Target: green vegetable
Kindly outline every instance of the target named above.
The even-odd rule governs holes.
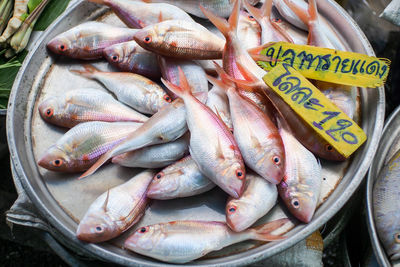
[[[44,0],[30,0],[28,3],[28,8],[29,14],[33,12],[33,10]]]
[[[42,14],[39,19],[35,25],[34,30],[37,31],[42,31],[46,29],[60,14],[64,12],[70,1],[71,0],[51,0],[50,2],[44,10]]]

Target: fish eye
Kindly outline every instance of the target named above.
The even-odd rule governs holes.
[[[283,21],[279,18],[275,18],[274,21],[275,22],[279,23]]]
[[[98,227],[97,225],[95,229],[97,233],[100,233],[104,231],[104,230],[99,224]]]
[[[163,99],[164,97],[164,101],[165,99],[168,103],[172,102],[171,97],[168,95],[164,95]]]
[[[333,149],[333,148],[330,144],[326,144],[325,146],[325,150],[328,151],[332,151]]]
[[[65,44],[61,44],[59,47],[60,52],[61,51],[65,51],[67,48]]]
[[[255,20],[254,16],[250,15],[247,17],[251,20]]]
[[[45,116],[49,118],[53,116],[54,112],[53,108],[48,108],[45,112]]]
[[[294,208],[298,209],[300,207],[300,203],[299,203],[298,199],[294,198],[295,199],[292,199],[291,203]]]
[[[144,227],[143,227],[138,230],[138,232],[143,233],[147,232],[149,228],[148,227],[148,226]]]
[[[396,243],[400,243],[400,233],[396,233],[394,236],[395,241]]]
[[[231,214],[235,213],[237,209],[237,207],[236,206],[232,206],[228,209],[228,213]]]
[[[157,179],[161,179],[164,174],[161,172],[159,173],[154,177]]]
[[[149,35],[144,38],[144,42],[148,44],[149,43],[153,40],[152,39],[150,35]]]
[[[280,165],[281,163],[280,157],[276,156],[273,156],[272,159],[275,165]]]
[[[54,160],[52,164],[54,165],[52,166],[59,167],[63,164],[63,160],[61,159],[58,159]]]
[[[117,55],[113,55],[112,57],[112,61],[115,62],[117,62],[119,58]]]
[[[244,174],[242,170],[241,169],[237,169],[239,170],[236,170],[236,174],[237,178],[242,179],[244,178]]]

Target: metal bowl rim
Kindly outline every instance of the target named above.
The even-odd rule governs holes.
[[[346,189],[346,194],[342,194],[332,203],[330,208],[322,212],[320,216],[305,226],[303,225],[299,231],[288,239],[278,242],[265,253],[263,247],[268,244],[247,251],[222,258],[224,263],[209,263],[209,260],[201,261],[189,266],[198,266],[202,264],[209,266],[235,266],[249,264],[258,261],[282,251],[292,246],[302,240],[315,231],[322,225],[328,221],[343,206],[358,187],[363,179],[378,147],[379,139],[383,125],[384,111],[384,88],[379,86],[378,91],[377,108],[374,128],[369,138],[370,142],[358,170],[354,173],[354,177]],[[10,150],[10,154],[15,165],[17,175],[28,195],[36,207],[41,207],[38,210],[62,236],[62,238],[73,242],[75,246],[80,247],[91,255],[95,255],[104,259],[121,264],[138,264],[141,266],[165,266],[165,263],[117,255],[101,246],[93,244],[85,244],[77,240],[74,233],[70,231],[57,219],[34,191],[31,185],[18,156],[18,151],[14,139],[14,127],[12,120],[15,108],[14,102],[17,96],[17,90],[23,78],[25,70],[34,53],[42,43],[45,38],[61,20],[67,17],[69,13],[79,6],[85,0],[80,0],[73,4],[69,10],[61,15],[57,20],[52,23],[39,39],[27,56],[16,78],[11,92],[7,117],[7,129],[8,143]],[[336,7],[336,11],[345,18],[354,26],[358,29],[356,33],[368,55],[374,56],[375,55],[367,39],[352,18],[335,2],[331,0],[325,0],[331,5]]]

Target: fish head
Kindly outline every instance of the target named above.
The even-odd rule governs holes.
[[[77,238],[80,240],[88,242],[93,243],[101,242],[109,240],[119,235],[121,231],[115,223],[111,219],[103,209],[103,208],[96,210],[96,213],[93,212],[88,214],[83,218],[79,224],[76,234]]]
[[[133,251],[147,253],[153,250],[157,249],[157,244],[161,238],[162,233],[159,229],[160,225],[150,225],[152,226],[147,226],[141,227],[136,230],[133,235],[132,235],[125,241],[124,246],[125,247]]]
[[[243,205],[241,204],[242,200],[240,199],[236,199],[230,198],[227,203],[225,212],[226,216],[226,221],[228,225],[232,230],[236,232],[240,232],[246,229],[249,225],[249,218],[251,221],[252,217],[253,216],[249,216],[248,212],[247,205]]]
[[[283,149],[283,145],[279,146],[278,146],[271,149],[268,156],[267,155],[267,159],[269,162],[267,171],[268,177],[268,181],[272,182],[274,184],[279,184],[281,181],[284,175],[285,171],[285,153]]]
[[[156,196],[160,196],[171,193],[177,190],[179,186],[179,180],[183,173],[179,170],[172,172],[168,172],[165,170],[156,174],[153,179],[149,186],[147,194],[147,196],[151,198]]]
[[[61,117],[63,113],[64,108],[61,103],[56,97],[50,97],[45,100],[39,105],[38,109],[41,116],[45,121],[55,124],[57,124],[56,122],[61,119]]]
[[[68,55],[74,54],[75,49],[72,42],[70,40],[67,35],[63,34],[61,34],[52,39],[47,45],[47,48],[56,54],[65,55],[70,56]]]
[[[386,215],[384,221],[382,221],[382,227],[377,228],[379,238],[383,245],[387,254],[391,260],[396,260],[400,259],[400,230],[399,219],[400,217],[397,210],[395,215],[393,212],[391,217],[389,211]]]
[[[261,30],[261,28],[260,26],[255,19],[251,14],[243,10],[240,11],[239,23],[241,23],[247,27],[253,28]]]
[[[318,156],[325,159],[336,161],[343,161],[347,159],[337,151],[331,144],[327,143],[322,143],[321,146],[317,151],[319,151],[319,155]]]
[[[108,47],[103,50],[103,54],[106,59],[113,65],[117,65],[123,63],[125,60],[124,48],[123,47],[121,44],[117,44]]]
[[[309,189],[299,187],[306,187],[305,185],[291,186],[289,187],[283,180],[279,186],[278,185],[278,190],[281,196],[289,210],[296,218],[303,222],[308,223],[310,222],[314,214],[317,205],[318,197],[313,193],[312,189],[307,187]]]
[[[41,158],[38,162],[38,165],[49,170],[61,172],[70,172],[73,167],[67,154],[64,150],[56,146],[51,146]]]
[[[225,164],[221,164],[221,170],[217,173],[218,179],[229,181],[227,184],[227,188],[224,189],[228,194],[234,198],[239,198],[242,194],[245,188],[246,171],[243,163],[239,162],[233,162],[225,159]]]
[[[168,32],[162,27],[158,24],[157,25],[151,26],[146,27],[138,31],[134,36],[134,40],[142,47],[149,50],[152,50],[160,48],[164,43],[164,37]]]

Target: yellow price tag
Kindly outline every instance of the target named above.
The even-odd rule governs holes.
[[[370,87],[382,86],[386,81],[389,71],[390,60],[381,58],[372,57],[357,53],[340,51],[327,48],[323,48],[305,45],[299,45],[283,42],[278,42],[267,45],[260,53],[271,60],[270,62],[261,61],[257,61],[259,66],[268,71],[274,68],[279,63],[286,63],[290,65],[300,72],[305,77],[312,79],[353,86]]]
[[[263,77],[264,82],[268,85],[308,124],[325,140],[337,150],[341,154],[347,158],[363,144],[366,140],[366,135],[360,127],[335,105],[321,92],[301,74],[288,64],[279,64]]]

